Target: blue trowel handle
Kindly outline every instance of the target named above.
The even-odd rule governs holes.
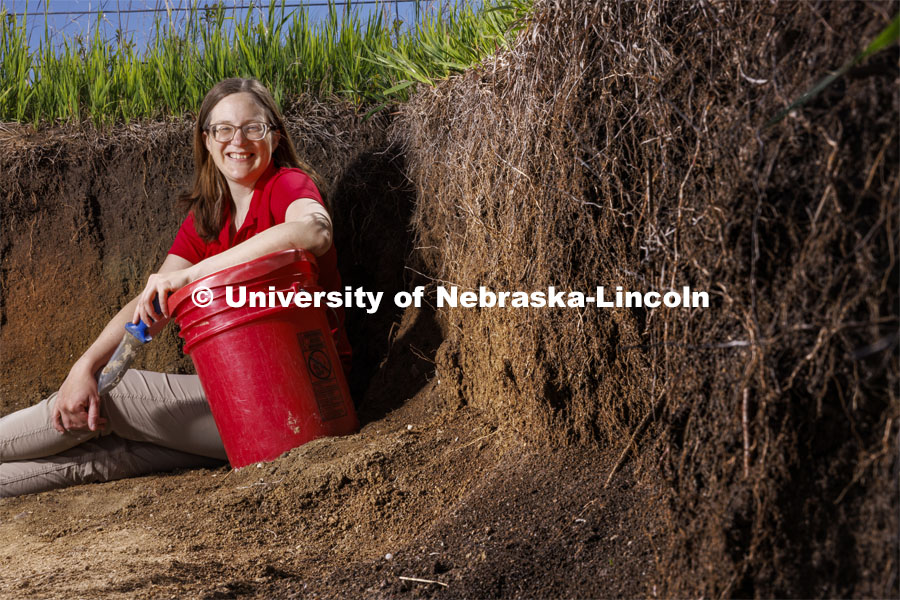
[[[136,338],[143,343],[147,343],[153,339],[148,333],[149,325],[142,320],[139,324],[134,324],[130,322],[125,325],[125,329]],[[153,304],[154,309],[158,314],[161,313],[158,297],[154,297]]]

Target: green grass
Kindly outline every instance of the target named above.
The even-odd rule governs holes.
[[[898,13],[891,22],[867,47],[847,62],[840,68],[819,80],[816,84],[778,113],[766,123],[765,128],[771,127],[779,122],[793,110],[803,105],[814,98],[833,82],[844,75],[849,70],[862,62],[870,56],[879,52],[897,43],[900,38],[900,13]]]
[[[419,21],[402,30],[377,11],[363,20],[357,12],[332,5],[325,20],[312,25],[306,10],[271,6],[262,19],[254,19],[252,10],[240,22],[221,4],[211,11],[195,8],[176,21],[158,19],[148,47],[139,50],[120,32],[112,41],[102,38],[100,12],[91,39],[65,39],[61,49],[54,50],[44,42],[32,53],[26,44],[27,19],[40,18],[40,14],[17,18],[0,11],[0,121],[38,124],[89,120],[102,124],[196,112],[207,90],[224,77],[255,77],[264,83],[280,103],[305,92],[321,98],[338,96],[372,112],[392,102],[404,101],[415,82],[428,85],[471,66],[508,44],[532,5],[532,0],[485,0],[485,6],[476,9],[463,2],[431,12],[423,11]],[[44,40],[48,39],[46,20]]]

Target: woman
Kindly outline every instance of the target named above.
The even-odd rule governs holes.
[[[189,211],[164,262],[139,295],[122,308],[74,365],[58,391],[38,404],[0,419],[0,497],[31,493],[83,482],[104,481],[156,471],[224,464],[225,453],[197,375],[172,375],[129,370],[115,389],[102,398],[98,395],[96,374],[107,362],[122,338],[127,321],[149,323],[151,336],[163,328],[170,316],[165,299],[177,289],[211,273],[287,248],[302,248],[316,254],[320,273],[319,283],[325,290],[341,290],[330,216],[312,179],[304,172],[274,99],[257,80],[229,78],[213,87],[203,101],[194,130],[195,173],[192,189],[178,199]],[[345,337],[338,344],[343,359],[350,355]],[[161,314],[154,310],[153,299],[160,298]]]

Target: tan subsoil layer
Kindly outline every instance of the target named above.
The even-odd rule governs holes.
[[[473,597],[652,596],[654,557],[651,490],[634,487],[626,469],[606,491],[602,486],[612,462],[608,456],[589,450],[550,451],[527,446],[468,407],[452,410],[440,404],[433,379],[417,396],[381,420],[368,423],[357,435],[313,441],[271,463],[238,470],[201,470],[83,486],[0,501],[0,596],[8,598],[35,597],[130,598],[183,597]],[[432,580],[441,584],[410,581],[400,577]]]

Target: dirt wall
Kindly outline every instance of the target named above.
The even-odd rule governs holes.
[[[175,195],[189,184],[192,167],[189,121],[134,124],[101,131],[88,127],[36,131],[8,126],[0,135],[11,150],[0,157],[0,252],[0,415],[30,405],[58,388],[72,364],[120,307],[141,289],[148,275],[163,261],[183,217],[175,208]],[[325,179],[324,189],[333,208],[340,267],[347,285],[364,285],[391,293],[404,285],[403,263],[408,249],[408,223],[413,197],[402,176],[402,159],[388,150],[383,119],[365,120],[347,105],[299,100],[286,112],[298,150]],[[362,399],[377,365],[388,349],[390,328],[399,315],[389,309],[365,320],[351,310],[348,314],[357,359],[351,382],[356,397]],[[191,360],[182,354],[176,328],[168,327],[157,344],[147,345],[134,367],[171,372],[192,372]]]
[[[626,3],[565,0],[539,3],[538,16],[513,50],[435,89],[424,89],[404,108],[394,133],[406,153],[420,200],[415,213],[417,245],[436,286],[519,291],[558,289],[591,292],[599,285],[641,291],[704,290],[712,299],[709,309],[622,308],[444,309],[446,340],[438,354],[438,376],[448,401],[472,404],[515,426],[518,435],[552,445],[579,441],[619,447],[648,474],[662,472],[668,486],[658,500],[668,507],[670,536],[659,560],[666,594],[680,596],[897,596],[898,270],[897,47],[847,75],[771,129],[766,120],[854,55],[893,19],[891,4],[874,3]]]

